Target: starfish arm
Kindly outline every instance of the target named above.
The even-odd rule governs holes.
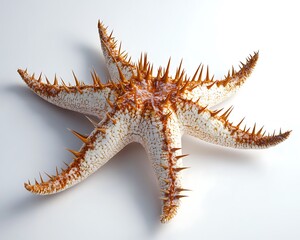
[[[99,20],[98,25],[98,27],[101,45],[103,53],[110,76],[113,81],[117,82],[122,79],[120,79],[118,67],[120,69],[124,76],[128,79],[130,79],[133,75],[135,71],[135,66],[131,63],[130,59],[131,58],[127,59],[127,53],[121,50],[121,45],[120,43],[118,50],[117,47],[117,42],[113,36],[112,35],[112,31],[110,35],[107,34],[107,29]]]
[[[18,72],[22,78],[32,91],[47,101],[53,104],[63,108],[82,113],[94,115],[102,118],[106,111],[110,111],[110,106],[106,100],[114,101],[115,97],[115,92],[110,84],[105,85],[101,83],[99,78],[95,72],[91,73],[94,81],[94,85],[88,85],[80,84],[77,79],[75,75],[74,76],[76,82],[76,86],[68,86],[62,81],[63,85],[59,85],[56,76],[52,85],[46,77],[47,83],[42,82],[41,75],[38,80],[34,78],[34,73],[33,75],[29,75],[26,70],[19,69]]]
[[[209,111],[206,107],[202,107],[198,104],[191,101],[187,102],[182,102],[177,109],[177,113],[183,127],[185,133],[191,135],[208,142],[229,147],[245,149],[266,148],[276,145],[288,138],[290,131],[282,133],[270,135],[266,135],[262,132],[262,128],[258,131],[255,130],[255,124],[252,131],[246,130],[246,126],[243,130],[239,128],[242,121],[235,126],[227,120],[232,108],[230,108],[224,113],[222,115],[218,115],[219,111]]]
[[[84,142],[84,144],[78,152],[76,151],[68,150],[75,155],[73,162],[67,166],[67,169],[63,169],[60,174],[56,168],[56,176],[51,176],[47,174],[50,179],[45,182],[41,177],[41,183],[35,180],[35,184],[25,183],[25,188],[32,193],[44,195],[56,193],[71,187],[88,177],[102,166],[131,141],[130,135],[128,131],[131,122],[126,118],[122,112],[115,112],[117,113],[108,115],[94,130],[88,137],[82,135],[74,131],[72,131],[76,136]]]
[[[180,179],[181,171],[185,169],[182,165],[182,157],[186,156],[181,154],[181,131],[179,126],[178,120],[173,113],[169,118],[167,115],[161,117],[155,116],[141,122],[142,126],[144,124],[141,143],[145,147],[146,151],[154,169],[162,195],[162,207],[161,222],[165,223],[175,216],[180,203],[180,198],[185,196],[180,194],[186,189],[181,188],[181,183]]]
[[[220,80],[215,80],[209,77],[209,71],[207,66],[206,76],[204,80],[202,80],[203,65],[198,75],[199,67],[195,74],[193,80],[190,84],[190,91],[186,91],[186,98],[195,100],[201,97],[201,104],[206,105],[213,106],[220,103],[237,92],[240,87],[244,84],[245,80],[249,77],[253,70],[255,66],[258,59],[258,51],[252,56],[251,54],[247,59],[245,64],[241,62],[241,66],[240,70],[236,72],[232,67],[231,73],[229,70],[227,76]]]

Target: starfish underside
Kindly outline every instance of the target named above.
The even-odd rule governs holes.
[[[265,134],[262,128],[257,131],[255,127],[240,129],[243,120],[236,125],[228,121],[228,117],[232,110],[232,107],[221,113],[222,110],[213,111],[208,108],[221,102],[236,92],[251,73],[258,59],[258,52],[250,55],[237,72],[232,68],[224,78],[219,80],[209,76],[208,66],[204,74],[203,65],[199,66],[192,78],[186,77],[181,62],[173,78],[169,73],[170,61],[165,69],[159,68],[157,73],[153,74],[153,66],[147,61],[147,55],[142,55],[137,64],[132,63],[125,52],[121,52],[121,47],[117,48],[117,43],[112,34],[107,34],[107,30],[100,21],[98,25],[102,49],[111,78],[107,83],[102,83],[95,70],[91,73],[93,81],[93,85],[86,85],[78,80],[73,72],[76,85],[59,84],[56,75],[52,84],[47,80],[43,82],[41,75],[36,79],[34,75],[29,75],[26,70],[18,69],[19,73],[28,86],[38,95],[49,102],[63,108],[99,117],[102,121],[96,122],[91,120],[95,127],[91,134],[87,136],[71,130],[84,143],[79,151],[68,150],[74,154],[74,161],[61,171],[56,170],[56,175],[48,175],[49,180],[45,181],[41,178],[40,182],[35,180],[35,184],[25,183],[25,187],[28,191],[38,194],[53,194],[66,189],[82,181],[98,169],[129,143],[138,142],[143,145],[153,166],[162,195],[161,199],[162,205],[161,222],[166,222],[175,216],[180,203],[180,199],[186,196],[182,193],[188,189],[181,187],[180,174],[187,167],[182,166],[182,158],[186,156],[181,154],[181,138],[184,133],[191,135],[208,142],[228,147],[245,149],[254,148],[266,148],[280,143],[289,136],[290,131],[271,134]]]

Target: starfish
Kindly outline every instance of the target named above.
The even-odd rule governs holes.
[[[40,181],[24,183],[25,188],[32,193],[45,195],[59,192],[71,187],[85,179],[97,170],[128,144],[135,142],[141,143],[145,149],[154,169],[162,195],[161,222],[166,223],[175,216],[182,198],[187,196],[182,193],[189,190],[182,187],[181,182],[182,171],[186,169],[182,164],[183,155],[181,151],[181,138],[183,134],[188,134],[207,142],[233,148],[248,149],[266,148],[278,144],[289,137],[290,131],[268,134],[262,128],[257,131],[255,123],[252,129],[240,128],[244,118],[237,124],[231,123],[228,118],[233,108],[231,107],[225,111],[219,110],[209,110],[212,106],[216,105],[235,93],[244,83],[246,79],[251,73],[258,59],[259,53],[255,52],[247,58],[238,71],[233,68],[224,78],[215,79],[209,75],[209,67],[204,71],[204,66],[200,64],[192,77],[188,78],[182,68],[182,60],[173,78],[169,73],[170,65],[170,59],[166,68],[160,67],[155,75],[146,54],[142,55],[138,62],[134,64],[125,52],[121,50],[112,34],[108,34],[106,27],[99,20],[98,27],[102,49],[110,76],[110,80],[106,83],[102,82],[94,69],[91,73],[93,84],[87,85],[79,81],[77,76],[73,73],[76,85],[66,84],[61,78],[62,84],[59,84],[56,75],[52,85],[46,77],[46,83],[42,79],[42,73],[36,78],[25,70],[18,69],[19,74],[32,91],[47,101],[62,108],[99,117],[100,121],[90,120],[94,126],[94,130],[87,136],[73,130],[69,130],[84,143],[78,151],[69,150],[74,156],[73,161],[60,171],[56,167],[56,175],[48,175],[49,179],[45,182],[40,174]]]

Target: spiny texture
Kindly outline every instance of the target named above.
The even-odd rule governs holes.
[[[266,148],[280,143],[289,136],[290,131],[270,135],[264,133],[262,128],[257,131],[255,124],[252,130],[240,128],[242,121],[236,125],[227,120],[233,109],[213,111],[207,108],[219,103],[237,91],[251,73],[258,59],[258,51],[248,57],[245,63],[241,63],[240,69],[236,72],[233,67],[223,79],[215,79],[209,76],[208,66],[204,74],[203,65],[199,66],[194,75],[190,78],[186,77],[181,62],[173,78],[169,73],[170,60],[165,69],[160,68],[154,75],[152,65],[148,62],[147,55],[142,55],[137,64],[132,63],[125,52],[121,52],[121,46],[117,49],[117,43],[112,34],[107,34],[107,29],[99,21],[98,26],[102,48],[111,78],[108,83],[102,83],[95,70],[91,73],[93,81],[93,85],[86,85],[78,80],[74,72],[75,86],[66,85],[64,81],[59,85],[56,75],[52,85],[48,79],[44,82],[41,75],[37,78],[33,75],[29,75],[26,70],[18,70],[19,74],[31,89],[42,98],[60,107],[71,110],[100,117],[101,121],[97,122],[91,120],[95,128],[88,137],[72,130],[70,131],[84,143],[78,151],[69,150],[74,156],[73,162],[59,172],[57,168],[55,175],[46,175],[50,178],[45,182],[40,175],[40,183],[36,179],[34,184],[29,182],[24,184],[27,190],[37,194],[50,194],[62,191],[78,183],[96,171],[124,147],[131,142],[138,142],[143,145],[153,166],[162,195],[162,207],[161,222],[166,222],[175,216],[182,197],[187,189],[183,188],[180,180],[181,172],[187,168],[182,165],[182,158],[186,156],[181,153],[181,137],[184,133],[192,135],[202,140],[227,147],[247,149],[248,148]]]

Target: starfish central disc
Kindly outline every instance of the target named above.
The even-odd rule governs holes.
[[[143,79],[136,79],[134,76],[130,83],[126,83],[122,87],[124,91],[124,94],[120,93],[116,102],[119,106],[123,106],[125,108],[127,104],[133,108],[137,107],[141,109],[151,109],[158,110],[167,105],[168,101],[174,102],[173,101],[180,96],[176,82],[169,81],[164,81],[159,77],[154,77],[150,76],[149,79],[141,78]],[[143,75],[142,73],[139,74]]]

